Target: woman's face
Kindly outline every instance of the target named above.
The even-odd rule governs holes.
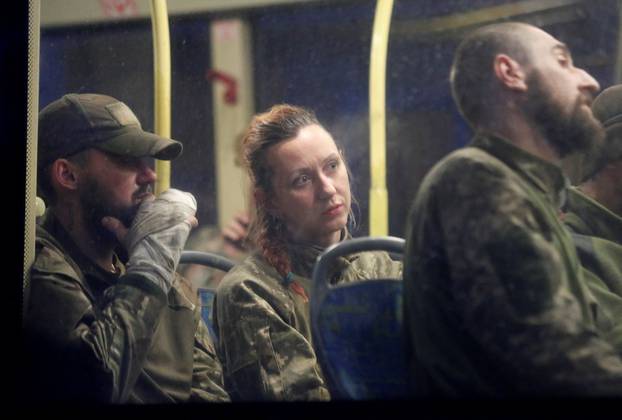
[[[339,241],[341,231],[347,222],[351,201],[350,186],[346,167],[331,135],[320,126],[314,124],[302,128],[296,137],[279,143],[269,148],[267,152],[267,162],[273,173],[272,182],[273,194],[267,198],[267,209],[274,215],[284,221],[289,233],[295,241],[308,242],[326,247]]]

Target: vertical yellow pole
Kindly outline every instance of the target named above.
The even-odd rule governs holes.
[[[370,64],[369,96],[370,110],[370,181],[369,214],[369,236],[382,236],[388,234],[388,195],[386,187],[386,109],[385,105],[386,97],[386,65],[389,33],[393,4],[393,0],[377,0],[372,37]]]
[[[155,87],[154,96],[155,133],[164,137],[171,137],[171,117],[170,113],[171,103],[171,74],[170,41],[166,0],[151,0],[151,14],[153,37],[154,65],[154,83]],[[170,161],[164,161],[156,160],[156,168],[157,180],[155,186],[155,194],[157,195],[170,188]]]
[[[25,210],[24,253],[22,307],[24,316],[28,306],[30,284],[30,269],[35,257],[35,245],[36,217],[42,214],[44,206],[42,200],[36,197],[37,173],[37,153],[39,94],[39,65],[40,43],[40,0],[29,0],[28,57],[29,61],[27,93],[28,97],[27,122],[26,173],[25,198]]]

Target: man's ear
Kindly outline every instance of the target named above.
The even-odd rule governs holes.
[[[50,174],[52,182],[62,189],[73,190],[77,190],[79,175],[77,165],[64,158],[60,158],[52,163]]]
[[[494,60],[494,69],[495,75],[501,84],[511,90],[523,92],[527,91],[526,75],[521,65],[516,61],[507,55],[503,54],[498,54]]]

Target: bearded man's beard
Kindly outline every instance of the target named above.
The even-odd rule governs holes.
[[[561,158],[576,152],[586,152],[590,150],[596,145],[602,144],[605,137],[604,129],[597,119],[586,109],[580,95],[576,101],[570,114],[564,114],[564,107],[554,100],[554,95],[545,89],[543,81],[539,73],[534,73],[528,78],[527,109],[529,115],[549,143]]]
[[[129,228],[137,213],[140,203],[128,206],[121,206],[111,201],[108,194],[94,178],[88,178],[81,187],[80,201],[84,211],[85,225],[91,232],[95,240],[101,241],[111,244],[117,244],[118,240],[114,234],[102,225],[101,221],[103,217],[108,216],[114,217],[120,220],[125,226]]]

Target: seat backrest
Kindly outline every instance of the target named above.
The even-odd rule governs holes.
[[[179,264],[199,264],[214,268],[227,272],[236,265],[234,262],[226,257],[214,253],[199,251],[182,251]],[[218,339],[216,331],[213,324],[213,306],[216,290],[212,288],[199,288],[198,292],[201,304],[201,315],[209,331],[214,342],[216,343]]]
[[[228,258],[214,253],[199,251],[182,251],[179,264],[199,264],[215,268],[227,272],[236,265],[234,262]]]
[[[404,249],[404,239],[392,237],[366,237],[345,241],[328,248],[316,261],[313,276],[313,292],[311,302],[311,317],[314,348],[334,399],[384,399],[401,398],[409,396],[407,363],[405,355],[405,339],[403,331],[402,300],[402,279],[378,279],[333,285],[329,283],[327,276],[328,269],[335,258],[357,252],[376,250],[384,250],[394,254],[402,254]]]

